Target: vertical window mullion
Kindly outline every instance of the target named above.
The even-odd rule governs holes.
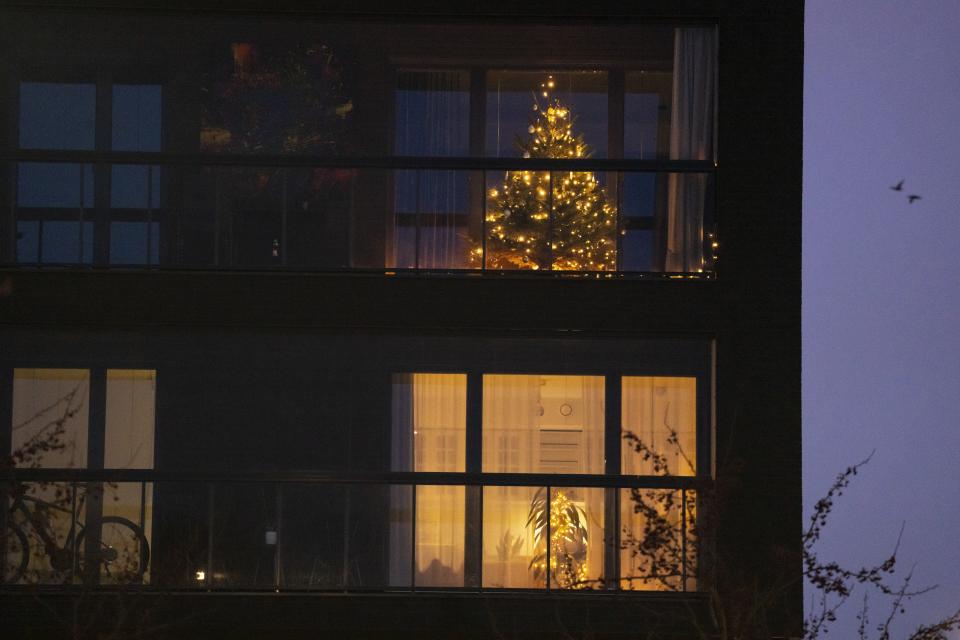
[[[110,244],[110,205],[112,170],[112,165],[98,162],[94,167],[93,182],[94,186],[93,201],[94,212],[93,225],[93,248],[92,263],[97,264],[108,264]],[[94,147],[97,152],[108,152],[112,150],[112,137],[113,125],[112,120],[113,100],[112,81],[109,75],[100,73],[96,80],[94,131]]]
[[[106,368],[91,368],[89,376],[87,454],[87,469],[103,469],[105,459],[106,388]],[[99,551],[100,526],[99,522],[103,514],[103,482],[87,482],[85,488],[85,517],[84,530],[86,534],[84,541],[85,548],[81,551],[87,557],[94,557]],[[82,578],[86,581],[99,584],[100,563],[87,563]]]
[[[605,462],[605,474],[609,476],[621,476],[621,380],[619,375],[606,375],[604,387],[605,395],[605,435],[604,440]],[[619,487],[604,489],[604,500],[605,549],[604,558],[604,581],[607,589],[616,589],[619,584],[620,530]]]
[[[7,366],[0,369],[0,456],[5,456],[11,452],[12,446],[13,394],[13,370]],[[3,513],[7,512],[5,508],[0,508]]]
[[[480,587],[482,583],[482,533],[483,513],[482,496],[483,486],[465,486],[464,533],[464,586]],[[466,460],[465,471],[470,474],[482,473],[482,373],[475,371],[467,372],[466,409]]]

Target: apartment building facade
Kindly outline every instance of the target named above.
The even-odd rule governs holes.
[[[17,629],[53,634],[65,624],[46,610],[109,610],[108,627],[132,609],[189,636],[370,637],[688,637],[711,620],[708,592],[725,583],[719,564],[765,579],[799,572],[800,490],[800,239],[802,3],[686,1],[607,9],[563,3],[496,4],[459,10],[433,3],[406,3],[384,13],[367,2],[217,7],[34,3],[4,9],[0,258],[0,449],[13,457],[6,473],[3,599]],[[782,636],[800,635],[800,583],[773,599],[768,618]],[[734,485],[718,517],[706,498]]]

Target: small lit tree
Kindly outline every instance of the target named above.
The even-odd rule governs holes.
[[[541,487],[532,500],[526,527],[533,528],[535,548],[544,549],[534,555],[529,564],[535,580],[546,577],[548,560],[547,541],[549,537],[549,574],[559,587],[566,589],[587,587],[587,569],[588,533],[586,512],[563,491],[555,490],[550,498],[549,509],[547,502],[547,490]]]
[[[486,259],[488,268],[504,269],[606,271],[616,269],[616,212],[593,171],[556,172],[524,170],[506,171],[503,185],[490,189],[488,196]],[[575,115],[559,98],[549,98],[554,82],[551,75],[541,86],[544,105],[535,97],[533,107],[534,112],[526,136],[517,135],[516,146],[525,158],[577,159],[590,157],[591,152],[582,135],[574,133]]]

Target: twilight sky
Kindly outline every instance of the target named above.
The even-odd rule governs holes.
[[[911,630],[921,621],[930,622],[960,608],[960,231],[960,0],[806,0],[804,105],[803,398],[805,514],[842,468],[877,451],[841,501],[821,547],[825,556],[863,563],[879,561],[891,551],[902,522],[907,523],[899,556],[904,572],[916,562],[914,585],[939,584],[938,590],[910,602],[900,630]],[[860,600],[846,604],[844,616],[852,625]],[[852,628],[838,626],[833,637],[853,637]],[[887,188],[904,178],[902,194]],[[907,193],[920,194],[923,199],[908,205]],[[877,605],[871,619],[887,614]]]

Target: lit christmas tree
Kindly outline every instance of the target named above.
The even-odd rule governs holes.
[[[529,564],[535,580],[544,579],[547,574],[547,553],[545,549],[545,540],[549,534],[549,562],[551,581],[563,589],[580,589],[589,587],[587,566],[588,542],[587,516],[584,509],[571,500],[569,496],[559,489],[551,496],[548,510],[545,488],[540,488],[533,497],[526,526],[533,529],[535,547],[543,550],[534,555]]]
[[[488,268],[505,269],[603,271],[616,270],[616,213],[592,171],[553,172],[553,176],[547,171],[514,170],[506,172],[503,186],[490,189],[488,195],[486,258]],[[526,137],[517,136],[516,144],[524,158],[587,158],[591,151],[582,136],[573,134],[574,115],[558,98],[549,98],[554,82],[551,76],[541,87],[546,107],[536,97],[533,107],[535,113]]]

